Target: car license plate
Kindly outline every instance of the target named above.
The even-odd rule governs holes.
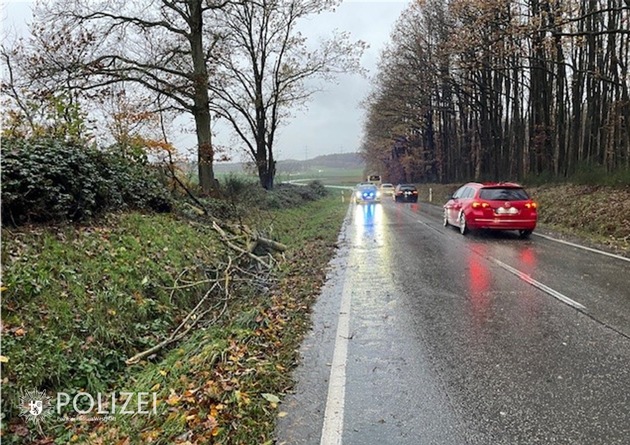
[[[514,207],[507,208],[501,207],[499,207],[496,211],[497,214],[502,215],[514,215],[518,213],[518,209]]]

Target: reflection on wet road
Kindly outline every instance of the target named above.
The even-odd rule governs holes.
[[[485,233],[464,237],[454,228],[442,228],[440,209],[422,204],[384,204],[352,206],[344,244],[336,261],[337,267],[318,303],[314,319],[317,341],[307,342],[296,395],[288,399],[288,417],[280,422],[279,439],[294,444],[507,444],[534,444],[601,445],[627,444],[630,431],[630,301],[628,263],[536,237],[523,241],[514,233]],[[340,299],[348,298],[348,327],[342,389],[331,390],[327,380],[335,374],[333,355]],[[344,402],[327,415],[338,418],[334,431],[322,439],[323,411],[331,392]],[[310,430],[296,418],[318,418]]]
[[[482,232],[465,238],[461,237],[455,229],[447,228],[439,232],[451,242],[459,243],[458,249],[467,249],[496,264],[553,297],[587,314],[604,325],[626,337],[630,338],[630,263],[533,236],[531,240],[520,240],[515,232]],[[408,214],[414,216],[420,223],[435,224],[435,215],[440,211],[430,206],[425,206],[428,212],[413,211],[409,208]]]
[[[353,240],[353,247],[360,249],[368,249],[376,247],[382,247],[384,244],[384,225],[383,221],[384,215],[384,210],[381,205],[369,204],[357,206],[353,214],[353,225],[355,228]]]
[[[354,206],[349,236],[351,242],[344,287],[351,295],[351,319],[344,393],[343,428],[335,435],[323,435],[322,443],[367,444],[416,444],[419,436],[423,436],[428,443],[461,444],[463,439],[444,393],[436,385],[433,371],[419,364],[427,359],[427,351],[416,341],[405,320],[406,308],[402,303],[404,296],[393,279],[398,269],[396,247],[391,241],[392,230],[404,221],[392,223],[387,207],[379,204]],[[336,370],[332,364],[331,378]],[[401,388],[401,381],[409,383]]]

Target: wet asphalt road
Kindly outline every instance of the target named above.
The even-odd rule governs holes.
[[[630,263],[534,236],[522,241],[515,233],[481,234],[464,237],[453,227],[443,228],[440,208],[426,205],[388,203],[352,206],[340,237],[340,247],[313,314],[313,329],[302,347],[302,362],[295,375],[298,384],[279,409],[288,414],[278,420],[277,444],[417,444],[490,445],[541,444],[594,445],[630,444]],[[347,348],[341,368],[333,351]],[[328,411],[323,441],[322,432],[327,404]],[[348,330],[337,330],[344,319]],[[343,367],[341,388],[338,378]]]

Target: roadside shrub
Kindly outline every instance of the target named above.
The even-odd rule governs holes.
[[[222,196],[232,203],[252,204],[254,205],[264,199],[264,191],[257,181],[234,174],[228,174],[220,183]]]
[[[257,180],[233,174],[229,174],[221,180],[221,195],[225,204],[219,207],[217,202],[212,203],[205,199],[207,205],[214,206],[213,211],[218,211],[217,215],[228,215],[245,213],[253,207],[264,209],[279,209],[299,206],[305,202],[314,201],[328,195],[328,191],[320,181],[314,181],[306,185],[299,185],[284,183],[277,184],[273,190],[264,190]]]
[[[154,210],[161,212],[170,211],[171,204],[168,192],[145,164],[131,162],[114,153],[101,152],[95,148],[83,147],[60,140],[48,139],[5,139],[2,143],[2,215],[5,223],[20,224],[26,222],[40,222],[70,220],[76,221],[88,218],[105,211],[129,208]]]
[[[305,186],[292,184],[278,184],[272,191],[268,191],[265,202],[267,208],[276,209],[288,208],[298,206],[305,202],[314,201],[326,196],[329,193],[320,181],[314,181]]]
[[[288,184],[279,184],[272,191],[267,191],[265,203],[265,207],[272,209],[279,209],[298,206],[302,201],[302,200],[298,190],[302,187]]]
[[[309,183],[307,187],[317,198],[317,199],[321,198],[326,197],[329,193],[328,189],[324,186],[322,182],[317,180]]]

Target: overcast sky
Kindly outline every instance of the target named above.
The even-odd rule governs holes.
[[[374,75],[381,50],[388,41],[394,23],[409,3],[405,1],[361,1],[345,0],[335,12],[314,16],[307,25],[315,37],[327,37],[333,29],[345,30],[351,32],[353,40],[363,40],[370,45],[362,59],[363,66],[369,70],[368,77],[364,78],[358,75],[347,75],[338,77],[338,84],[329,84],[325,86],[326,90],[316,94],[308,105],[308,110],[300,111],[289,124],[282,129],[278,141],[278,151],[281,159],[293,158],[298,159],[311,158],[320,154],[358,151],[360,147],[364,112],[359,103],[367,96],[371,88],[370,78]]]
[[[362,64],[368,71],[367,79],[357,75],[346,75],[338,77],[338,83],[324,85],[325,90],[315,94],[305,109],[297,111],[293,119],[280,129],[275,146],[276,159],[305,159],[324,154],[359,151],[364,113],[359,103],[367,96],[371,87],[370,78],[374,75],[380,52],[389,39],[389,35],[395,22],[410,2],[397,0],[371,1],[345,0],[335,11],[307,18],[301,26],[301,31],[310,39],[326,38],[331,35],[331,30],[350,31],[352,40],[363,40],[370,45],[363,56]],[[30,17],[30,12],[33,2],[18,0],[2,0],[2,18],[5,32],[13,27],[20,29]],[[195,142],[189,135],[174,142],[182,148],[190,148]],[[221,145],[230,146],[230,139],[219,127],[219,133],[215,141]],[[234,160],[239,160],[239,153],[233,153]]]

